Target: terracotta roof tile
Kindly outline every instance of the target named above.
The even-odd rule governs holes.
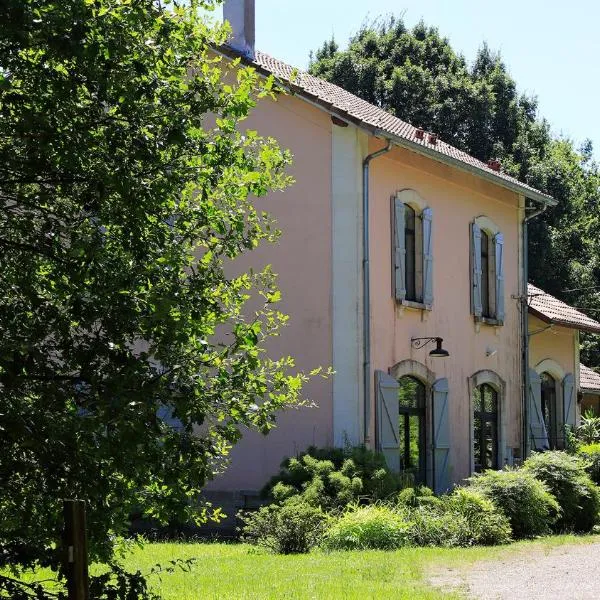
[[[412,146],[421,146],[429,155],[437,153],[443,162],[446,156],[483,173],[487,178],[491,178],[501,185],[520,188],[524,194],[531,193],[539,200],[554,204],[555,202],[551,197],[501,171],[496,171],[483,162],[456,148],[438,139],[435,144],[430,143],[427,133],[421,140],[416,137],[417,128],[374,105],[354,95],[340,87],[301,70],[295,69],[289,65],[262,52],[256,51],[253,64],[288,84],[298,93],[306,95],[336,111],[356,120],[358,124],[405,141]]]
[[[585,391],[586,390],[596,390],[600,391],[600,374],[596,372],[592,369],[580,363],[580,388]]]
[[[596,332],[600,332],[600,323],[579,311],[531,284],[528,284],[528,300],[529,310],[547,322],[554,323],[564,326],[585,331]]]

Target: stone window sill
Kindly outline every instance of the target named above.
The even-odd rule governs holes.
[[[500,320],[494,318],[486,317],[475,317],[475,322],[478,323],[491,326],[503,326],[504,322]]]
[[[432,310],[432,306],[419,302],[407,300],[403,300],[398,303],[402,306],[402,307],[421,310]]]

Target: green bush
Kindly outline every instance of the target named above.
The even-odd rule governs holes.
[[[283,461],[280,473],[271,479],[262,492],[263,497],[279,502],[295,496],[301,496],[306,503],[328,510],[342,509],[351,503],[361,500],[373,501],[385,498],[399,490],[402,484],[400,476],[388,471],[383,455],[361,447],[344,449],[334,448],[319,449],[313,446],[296,458],[288,458]]]
[[[389,550],[399,548],[410,544],[410,538],[409,534],[412,524],[406,521],[403,516],[388,506],[375,504],[366,506],[353,505],[329,526],[323,537],[323,547],[330,550],[352,550],[375,549]]]
[[[600,416],[596,416],[593,410],[588,409],[581,418],[581,424],[577,429],[577,437],[585,444],[590,445],[600,441]]]
[[[541,453],[535,453],[526,460],[523,466],[523,470],[532,474],[546,485],[558,502],[561,508],[561,514],[554,526],[555,531],[572,530],[578,532],[590,532],[597,522],[600,509],[600,494],[598,488],[592,481],[586,471],[587,462],[582,458],[559,451]]]
[[[466,521],[468,526],[470,543],[480,545],[497,545],[507,543],[511,541],[512,530],[508,518],[498,510],[492,501],[477,490],[466,488],[457,488],[447,498],[446,505],[449,512],[461,515]]]
[[[515,538],[520,539],[549,533],[551,527],[556,521],[560,512],[559,505],[544,483],[540,481],[530,472],[522,469],[518,470],[506,469],[501,471],[488,471],[470,478],[471,489],[481,492],[485,496],[508,518]]]
[[[600,486],[600,443],[596,443],[583,446],[580,447],[579,452],[581,456],[586,462],[586,471],[594,483]]]
[[[407,512],[405,518],[411,525],[409,531],[411,544],[417,546],[428,546],[459,547],[471,545],[467,521],[462,515],[445,510],[443,506],[420,506]]]
[[[265,506],[254,512],[239,513],[238,516],[244,524],[241,530],[241,539],[248,543],[259,546],[278,554],[295,554],[309,552],[311,548],[319,544],[328,522],[329,517],[323,512],[321,508],[312,506],[296,498],[291,498],[282,503]]]

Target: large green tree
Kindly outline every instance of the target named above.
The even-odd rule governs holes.
[[[276,411],[299,402],[304,375],[293,372],[292,358],[269,359],[264,346],[287,320],[275,307],[280,297],[272,272],[246,272],[234,266],[237,256],[277,237],[269,216],[255,210],[250,200],[291,183],[284,170],[291,157],[271,139],[264,139],[240,125],[260,97],[273,94],[272,83],[247,68],[228,68],[210,48],[224,42],[225,30],[202,23],[196,9],[213,5],[213,0],[182,4],[152,0],[6,0],[0,4],[0,477],[0,564],[56,563],[55,545],[61,532],[61,498],[86,499],[93,556],[110,557],[112,535],[122,533],[133,510],[161,519],[201,520],[207,515],[198,495],[246,426],[266,432],[274,425]]]
[[[421,23],[409,29],[401,19],[390,18],[362,26],[342,51],[333,39],[325,43],[311,58],[310,71],[387,110],[412,124],[438,133],[441,138],[483,161],[493,158],[500,159],[504,170],[556,198],[560,205],[534,220],[530,227],[530,279],[544,289],[571,304],[588,311],[593,317],[600,318],[600,175],[597,164],[593,161],[590,141],[577,150],[571,141],[553,136],[548,122],[539,117],[535,98],[520,94],[499,54],[492,52],[484,43],[472,64],[468,63],[435,28]],[[600,366],[600,345],[595,338],[584,339],[582,358],[593,366]]]

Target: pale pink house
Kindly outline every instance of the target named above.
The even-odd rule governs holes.
[[[576,426],[587,408],[600,411],[600,375],[579,361],[579,331],[600,333],[600,323],[531,284],[528,289],[530,315],[528,320],[529,342],[529,401],[528,406],[530,429],[530,449],[536,450],[564,448],[564,424]]]
[[[275,138],[295,155],[291,173],[297,183],[283,193],[260,200],[259,207],[275,215],[283,234],[277,247],[262,247],[247,258],[255,266],[270,264],[279,276],[284,311],[291,315],[290,324],[272,347],[273,353],[292,354],[301,369],[330,365],[335,371],[333,378],[311,382],[307,393],[319,407],[288,411],[280,416],[277,429],[265,437],[250,431],[232,451],[230,468],[208,486],[213,493],[260,489],[277,470],[282,459],[313,445],[367,444],[384,452],[391,467],[411,472],[439,492],[480,469],[512,464],[531,449],[531,421],[527,341],[526,221],[556,201],[501,171],[497,163],[485,164],[334,85],[314,77],[254,49],[253,0],[227,0],[224,13],[234,28],[232,47],[219,50],[224,59],[241,55],[261,73],[275,76],[288,93],[259,103],[245,126]],[[577,377],[577,362],[564,367],[562,374]]]

